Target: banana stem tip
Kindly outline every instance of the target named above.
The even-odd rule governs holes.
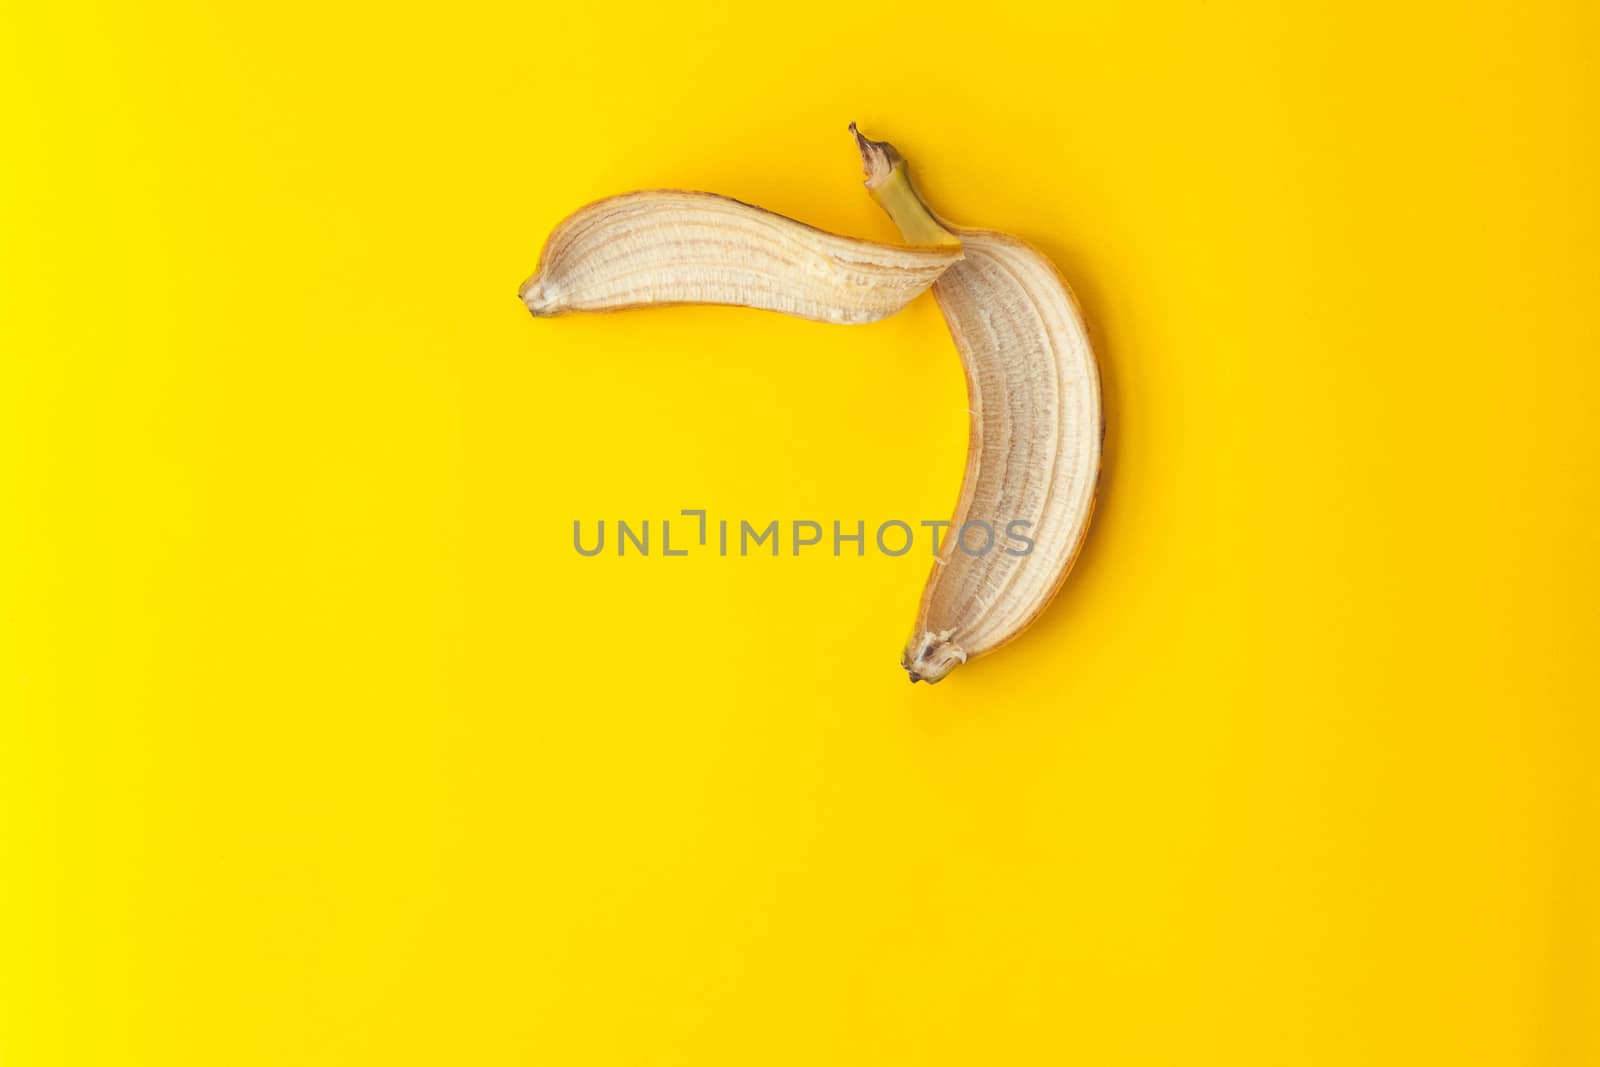
[[[862,134],[855,122],[850,122],[849,129],[856,139],[861,156],[865,175],[865,184],[868,189],[875,189],[891,176],[896,166],[903,164],[903,159],[893,145],[885,141],[875,141]]]

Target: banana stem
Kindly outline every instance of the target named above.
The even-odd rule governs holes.
[[[852,122],[849,128],[856,138],[866,176],[865,184],[870,194],[889,215],[908,244],[936,246],[959,246],[960,239],[940,223],[922,201],[911,182],[905,161],[890,143],[867,139]]]

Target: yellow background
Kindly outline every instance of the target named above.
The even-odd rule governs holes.
[[[895,5],[212,4],[11,7],[0,25],[4,303],[0,316],[0,1062],[9,1067],[214,1064],[1576,1064],[1597,1062],[1597,806],[1597,198],[1596,11],[1574,0],[1478,5],[1216,3]],[[1037,242],[1076,285],[1104,360],[1109,431],[1101,511],[1064,595],[1023,640],[934,688],[909,686],[896,664],[927,558],[581,559],[570,547],[572,519],[660,518],[697,505],[729,518],[945,518],[955,497],[967,430],[961,370],[931,299],[884,323],[847,330],[724,308],[531,321],[514,297],[552,224],[593,197],[641,187],[711,188],[853,235],[894,233],[860,188],[848,120],[902,148],[940,211]]]

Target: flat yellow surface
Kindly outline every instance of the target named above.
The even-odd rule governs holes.
[[[0,489],[0,1061],[5,1067],[235,1065],[1583,1065],[1600,1060],[1597,606],[1600,540],[1596,7],[1573,0],[1500,4],[1111,3],[1015,6],[162,3],[23,5],[0,20]],[[955,498],[967,435],[962,373],[931,298],[878,325],[843,329],[726,308],[531,321],[514,296],[552,224],[589,199],[638,187],[710,188],[852,235],[894,232],[860,187],[849,119],[908,154],[932,203],[956,221],[1017,232],[1052,255],[1081,295],[1104,361],[1109,429],[1102,503],[1078,571],[1025,638],[934,688],[908,685],[896,662],[928,564],[925,546],[907,557],[580,558],[571,522],[670,517],[689,507],[737,521],[945,519]]]

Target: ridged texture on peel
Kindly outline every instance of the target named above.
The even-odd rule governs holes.
[[[905,662],[912,674],[935,682],[956,664],[996,649],[1019,634],[1044,609],[1060,587],[1082,543],[1093,508],[1101,455],[1102,421],[1098,370],[1081,315],[1066,285],[1048,259],[1025,243],[1003,234],[957,229],[966,257],[936,282],[934,292],[966,369],[971,415],[968,464],[952,525],[924,591]],[[997,532],[995,546],[980,556],[968,555],[957,543],[963,522],[985,521]],[[1007,523],[1025,521],[1033,551],[1023,555],[1008,555]],[[966,543],[975,550],[983,546],[983,531],[973,528]]]
[[[943,225],[961,240],[965,258],[941,276],[932,288],[961,358],[968,382],[970,423],[968,459],[956,510],[925,588],[903,663],[913,680],[939,681],[952,669],[1015,638],[1043,611],[1060,587],[1081,547],[1093,509],[1101,458],[1103,422],[1098,368],[1078,305],[1052,263],[1038,251],[1009,235]],[[934,216],[911,187],[902,157],[889,145],[856,133],[871,192],[904,232],[924,232]],[[1033,549],[1015,556],[1006,549],[1021,549],[1008,535],[1009,524],[1022,522]],[[962,550],[961,531],[967,522],[985,522],[995,533],[995,543],[983,552],[988,535],[975,525]]]
[[[520,294],[534,315],[552,315],[568,311],[605,311],[661,304],[717,304],[753,307],[829,323],[868,323],[898,311],[927,288],[961,255],[960,249],[889,245],[832,234],[740,201],[703,192],[647,191],[613,197],[582,208],[555,227],[546,244],[537,273],[524,284]]]

